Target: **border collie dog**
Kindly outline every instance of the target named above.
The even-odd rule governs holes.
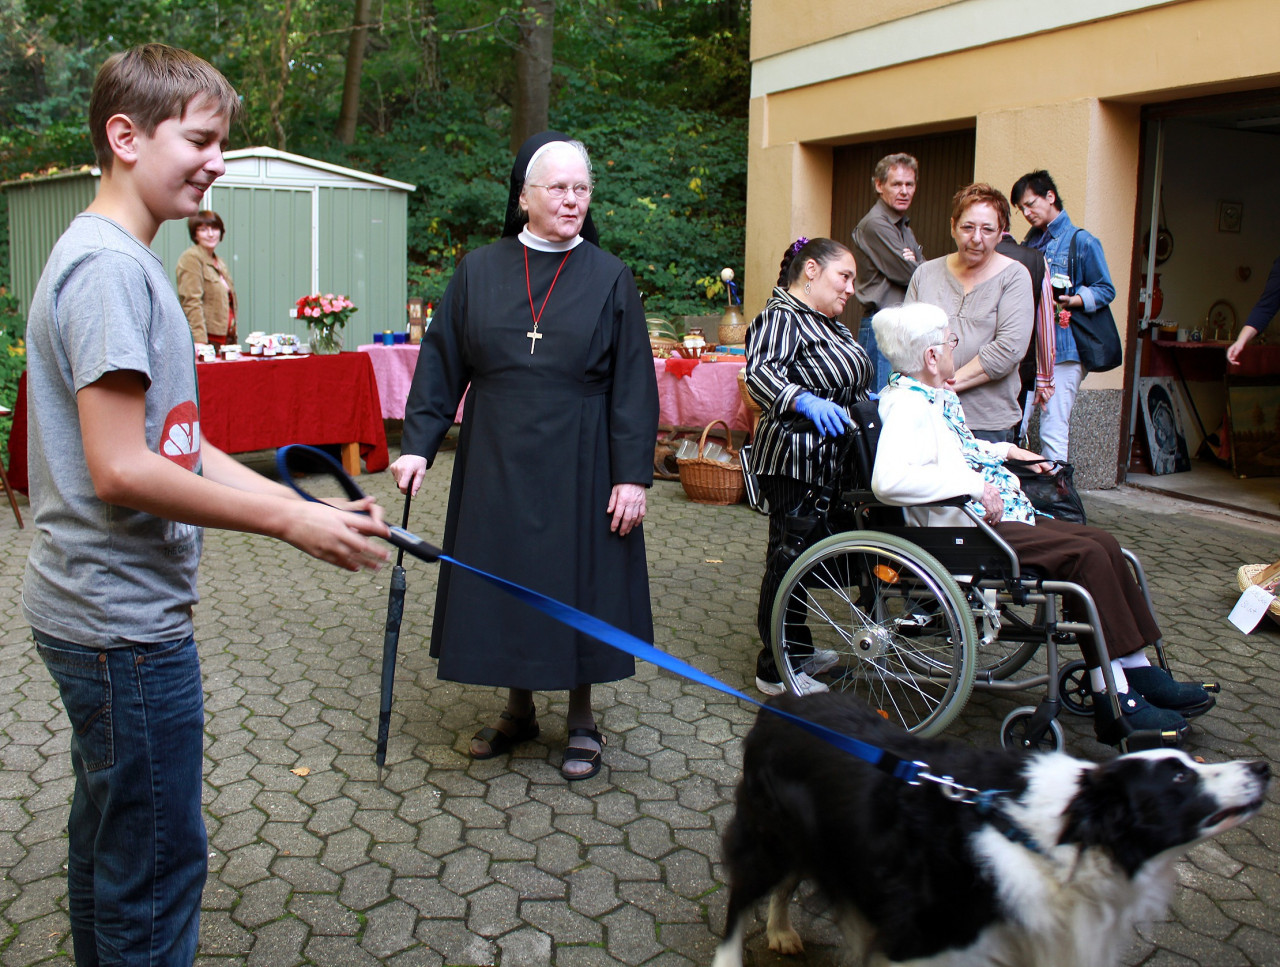
[[[767,938],[771,951],[799,954],[803,944],[789,923],[788,902],[800,879],[811,878],[831,903],[853,963],[928,965],[932,967],[1114,967],[1133,940],[1133,924],[1160,917],[1172,893],[1174,862],[1188,846],[1244,823],[1261,809],[1271,770],[1262,760],[1205,765],[1174,749],[1140,752],[1097,764],[1058,753],[1020,754],[913,737],[850,696],[831,693],[798,698],[784,694],[770,703],[907,759],[926,762],[931,776],[950,776],[967,788],[1000,792],[975,804],[951,801],[934,781],[910,786],[763,709],[745,742],[743,773],[723,849],[730,887],[725,940],[717,951],[713,967],[740,967],[747,917],[754,903],[768,894]]]

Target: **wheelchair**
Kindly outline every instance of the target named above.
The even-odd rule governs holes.
[[[840,439],[855,488],[818,495],[818,512],[853,521],[854,528],[830,535],[802,551],[786,571],[772,605],[771,626],[774,658],[788,691],[798,695],[797,671],[817,649],[830,665],[818,677],[833,691],[853,692],[887,719],[920,736],[938,735],[958,717],[974,689],[1014,693],[1044,686],[1045,695],[1036,705],[1018,707],[1003,720],[999,741],[1008,749],[1061,750],[1065,742],[1059,712],[1092,715],[1095,697],[1112,702],[1112,724],[1099,739],[1126,752],[1177,745],[1177,733],[1136,730],[1122,716],[1109,662],[1101,662],[1107,695],[1092,695],[1087,664],[1081,659],[1061,661],[1061,649],[1078,644],[1078,635],[1091,634],[1100,655],[1107,655],[1096,604],[1084,586],[1028,571],[1020,565],[1016,552],[960,497],[930,506],[958,506],[975,523],[973,527],[908,527],[901,509],[878,502],[869,487],[879,429],[877,405],[872,401],[853,406],[854,427]],[[1147,578],[1136,556],[1123,552],[1150,607]],[[1063,619],[1062,604],[1073,597],[1086,622]],[[1023,674],[1023,668],[1043,648],[1045,671]],[[1169,670],[1161,641],[1153,644],[1161,668]]]

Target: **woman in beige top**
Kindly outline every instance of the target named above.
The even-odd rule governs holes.
[[[1015,442],[1022,415],[1017,402],[1020,387],[1019,364],[1026,353],[1034,321],[1033,289],[1029,272],[1018,262],[996,252],[995,248],[1009,224],[1010,210],[1006,196],[986,183],[977,183],[960,190],[953,199],[951,232],[958,251],[925,263],[912,276],[905,303],[924,302],[943,308],[949,318],[950,330],[960,339],[953,355],[957,367],[951,387],[961,399],[967,423],[976,437],[993,442]]]
[[[202,210],[188,220],[189,234],[194,244],[181,255],[176,266],[177,290],[182,307],[188,319],[195,342],[222,345],[236,343],[236,295],[226,264],[215,253],[216,247],[225,235],[224,223],[218,214],[209,210]]]

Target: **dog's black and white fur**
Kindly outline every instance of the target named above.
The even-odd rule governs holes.
[[[773,700],[786,710],[887,750],[903,759],[925,761],[933,775],[948,775],[976,790],[1008,790],[997,802],[1014,835],[1002,833],[992,813],[946,799],[934,782],[911,787],[764,710],[746,740],[736,813],[723,841],[730,889],[725,940],[717,951],[713,967],[740,967],[747,915],[756,901],[770,894],[766,936],[773,951],[798,954],[803,945],[788,921],[788,899],[801,878],[811,878],[832,903],[854,963],[928,965],[932,967],[1115,965],[1133,939],[1133,924],[1161,916],[1172,892],[1174,862],[1184,848],[1248,820],[1262,807],[1270,770],[1264,761],[1205,765],[1173,749],[1138,753],[1097,764],[1058,753],[1022,755],[912,737],[852,698],[831,693]]]

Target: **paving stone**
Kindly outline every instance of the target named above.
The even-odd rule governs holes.
[[[347,871],[343,877],[343,886],[338,899],[344,906],[356,910],[366,910],[379,904],[389,896],[389,887],[392,877],[391,870],[374,863],[367,863],[357,868]]]
[[[409,904],[392,899],[369,911],[365,930],[361,942],[361,947],[381,962],[394,954],[419,945],[419,941],[414,936],[414,929],[418,920],[418,912]]]
[[[232,912],[232,918],[238,923],[252,931],[287,915],[286,904],[292,893],[292,886],[282,879],[271,877],[248,885],[241,891],[241,899]]]
[[[360,922],[357,915],[342,905],[335,896],[326,894],[294,893],[286,903],[287,910],[308,925],[313,935],[336,936],[355,936],[359,930]]]

